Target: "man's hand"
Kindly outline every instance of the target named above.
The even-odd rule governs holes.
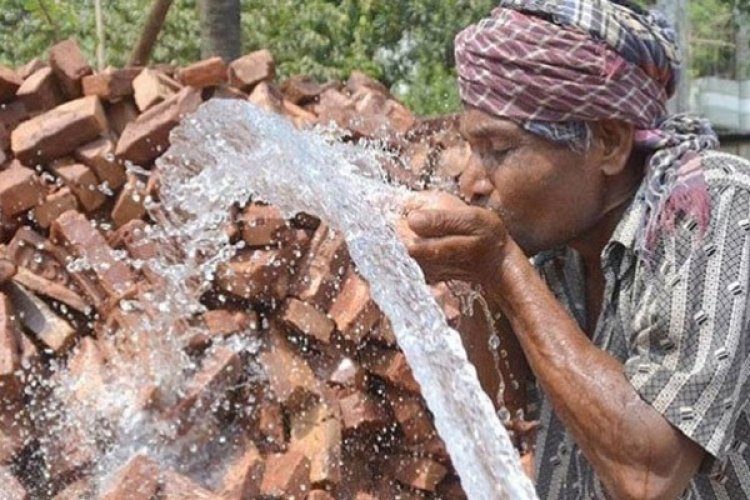
[[[428,282],[459,280],[483,284],[496,272],[503,257],[506,244],[509,239],[504,225],[500,217],[490,210],[468,206],[459,199],[445,193],[435,192],[419,193],[406,208],[406,217],[399,226],[399,232],[410,254],[422,267]]]

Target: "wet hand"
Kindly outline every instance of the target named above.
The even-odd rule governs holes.
[[[428,192],[417,195],[407,207],[405,219],[400,223],[398,230],[410,254],[422,268],[429,283],[456,279],[482,284],[491,279],[503,257],[505,244],[508,238],[504,224],[498,215],[487,209],[468,206],[456,197],[441,192]]]

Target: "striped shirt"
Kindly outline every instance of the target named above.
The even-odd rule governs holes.
[[[592,338],[593,343],[623,363],[625,374],[639,395],[678,429],[707,452],[706,458],[682,498],[697,499],[750,498],[750,415],[747,407],[750,375],[750,353],[748,295],[750,264],[750,162],[727,154],[712,152],[703,153],[705,175],[711,197],[711,224],[702,240],[693,220],[678,220],[676,232],[663,235],[648,265],[636,257],[636,235],[645,210],[642,186],[601,254],[605,287],[601,313]],[[595,472],[553,411],[549,401],[542,395],[540,414],[541,428],[535,453],[539,498],[558,499],[605,498],[604,492]],[[534,262],[553,293],[585,330],[587,318],[582,264],[577,254],[568,248],[538,254]]]

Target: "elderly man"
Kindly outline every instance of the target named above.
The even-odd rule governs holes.
[[[455,40],[461,97],[466,106],[460,129],[473,148],[472,164],[460,182],[470,205],[444,195],[426,195],[409,214],[407,247],[431,280],[463,279],[479,283],[508,319],[543,393],[535,462],[537,488],[541,498],[744,498],[750,496],[750,422],[747,411],[749,370],[748,307],[750,255],[750,163],[712,150],[718,141],[706,122],[685,115],[668,117],[664,108],[678,77],[678,56],[669,27],[656,16],[628,3],[599,0],[502,0],[490,17],[463,31]]]

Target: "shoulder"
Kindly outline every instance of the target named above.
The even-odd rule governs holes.
[[[743,190],[750,190],[750,161],[745,159],[731,154],[718,151],[708,151],[701,154],[701,157],[704,175],[709,186],[719,188],[731,185]]]

